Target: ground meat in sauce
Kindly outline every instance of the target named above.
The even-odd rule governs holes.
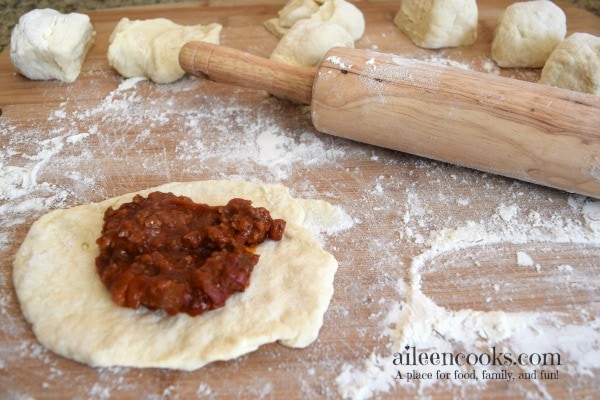
[[[97,241],[101,253],[96,259],[96,267],[101,279],[112,294],[113,301],[118,305],[136,309],[143,306],[151,310],[161,309],[172,315],[182,312],[195,316],[212,309],[222,307],[229,296],[236,292],[244,291],[248,287],[251,273],[260,256],[249,250],[267,239],[281,240],[285,226],[285,220],[271,218],[269,211],[262,207],[254,208],[248,200],[234,198],[225,206],[211,206],[194,203],[190,198],[169,193],[153,192],[146,198],[136,194],[132,202],[121,205],[118,209],[107,208],[104,217],[104,224],[101,237]]]

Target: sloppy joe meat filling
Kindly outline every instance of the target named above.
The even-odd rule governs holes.
[[[96,267],[102,281],[111,293],[113,301],[118,305],[137,309],[142,306],[152,310],[161,309],[172,315],[182,312],[195,316],[209,310],[224,306],[226,300],[234,293],[244,291],[250,283],[250,275],[259,258],[251,249],[268,239],[281,241],[285,227],[285,220],[271,218],[269,211],[262,207],[254,208],[248,200],[236,198],[231,200],[224,206],[210,206],[193,202],[190,198],[169,193],[153,192],[145,198],[137,194],[131,202],[123,204],[117,209],[110,208],[105,211],[102,233],[97,242],[100,252],[96,259]]]

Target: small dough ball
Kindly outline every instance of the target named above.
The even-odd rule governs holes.
[[[585,33],[574,33],[565,40],[554,49],[543,68],[540,83],[562,88],[596,95],[600,97],[600,37]]]
[[[86,56],[93,43],[95,32],[88,16],[77,13],[63,14],[55,10],[47,8],[48,9],[35,9],[21,16],[11,35],[10,48],[10,60],[14,67],[24,76],[33,80],[49,80],[54,79],[66,82],[74,82],[78,76]]]
[[[564,40],[566,32],[566,17],[563,11],[551,1],[544,0],[515,3],[505,9],[497,25],[491,47],[492,59],[501,67],[512,67],[539,68],[543,67],[546,61],[556,46]]]
[[[215,44],[219,44],[222,25],[214,23],[209,25],[183,26],[163,18],[131,21],[124,17],[116,26],[109,39],[108,60],[111,66],[126,78],[137,77],[147,77],[157,83],[169,83],[180,79],[185,73],[178,63],[179,51],[184,44],[191,41],[203,41]]]
[[[284,36],[297,21],[310,18],[312,14],[318,11],[321,3],[314,0],[290,0],[278,13],[278,17],[269,19],[263,24],[268,31],[279,39]]]
[[[328,50],[334,47],[341,47],[354,48],[354,41],[350,34],[343,28],[336,24],[310,19],[304,19],[295,23],[293,26],[279,42],[271,55],[271,59],[288,65],[309,67],[317,65]]]
[[[403,0],[400,8],[393,21],[418,47],[433,49],[452,47],[465,46],[473,44],[477,37],[478,11],[476,0]]]
[[[362,12],[354,5],[344,0],[326,0],[316,13],[312,14],[311,18],[320,21],[334,23],[341,26],[352,36],[353,40],[358,40],[363,36],[365,29],[365,21]]]
[[[363,14],[356,6],[345,0],[290,0],[278,13],[278,17],[270,19],[263,24],[268,31],[278,38],[282,38],[296,22],[305,19],[313,19],[324,22],[334,23],[341,26],[352,36],[353,40],[357,40],[361,38],[364,33],[365,27],[365,22]]]
[[[319,9],[321,3],[314,0],[291,0],[278,12],[279,20],[281,26],[289,28],[301,19],[305,19],[310,18],[312,14],[316,13]]]
[[[267,20],[263,23],[263,25],[267,30],[270,33],[274,36],[279,39],[283,37],[288,30],[289,32],[289,28],[283,27],[280,23],[279,18],[274,17],[276,18],[271,18]]]

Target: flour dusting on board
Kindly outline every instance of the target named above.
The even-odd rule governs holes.
[[[589,300],[585,308],[568,307],[572,298],[593,299],[600,286],[600,273],[586,259],[600,259],[600,202],[579,196],[560,195],[520,183],[319,134],[311,125],[309,110],[263,94],[228,88],[223,95],[204,95],[203,90],[214,83],[190,76],[169,85],[155,85],[144,79],[117,80],[111,75],[95,79],[114,79],[114,88],[93,101],[66,98],[46,115],[43,127],[11,120],[9,112],[2,115],[0,134],[7,145],[0,154],[0,251],[16,252],[15,236],[22,236],[32,221],[49,210],[94,201],[131,191],[132,182],[114,169],[124,169],[149,186],[184,179],[240,179],[288,185],[297,197],[323,198],[343,208],[354,220],[345,222],[346,233],[329,232],[326,244],[341,262],[335,283],[336,293],[324,325],[323,339],[292,356],[294,363],[279,363],[281,351],[277,346],[261,349],[260,358],[269,362],[268,373],[254,380],[251,385],[233,389],[239,397],[272,398],[281,393],[271,377],[276,375],[298,389],[301,398],[379,398],[389,393],[426,397],[441,388],[457,398],[475,398],[496,381],[455,377],[455,371],[479,374],[499,371],[481,363],[468,367],[419,365],[414,368],[418,373],[448,373],[448,379],[397,380],[397,372],[410,373],[412,369],[395,364],[396,356],[421,352],[488,354],[491,348],[503,353],[560,353],[564,362],[558,369],[561,380],[577,387],[578,381],[593,380],[599,369],[600,308]],[[9,268],[0,270],[0,331],[7,340],[0,345],[0,371],[5,372],[25,359],[32,360],[45,372],[37,384],[49,394],[75,379],[71,366],[36,343],[14,299]],[[198,373],[191,392],[175,373],[167,372],[155,381],[137,379],[145,372],[127,368],[94,369],[94,382],[76,387],[80,398],[108,399],[133,391],[148,398],[219,397],[218,381],[207,384]],[[529,398],[550,397],[552,388],[540,380],[517,380],[508,387]],[[224,382],[247,373],[243,358],[215,368]],[[9,398],[28,398],[32,392],[0,374],[0,382],[10,386]],[[363,249],[367,262],[359,265],[343,248]],[[564,303],[552,305],[561,312],[545,310],[549,290]],[[385,74],[385,68],[369,57],[367,69]],[[507,368],[510,373],[533,372],[531,365]],[[586,260],[565,260],[560,254],[585,254]],[[461,297],[481,293],[466,306]],[[331,62],[350,68],[346,60],[332,58]],[[410,67],[401,70],[410,81]],[[328,342],[334,331],[341,339]],[[364,349],[366,341],[379,345]],[[537,306],[522,306],[534,299]],[[356,316],[367,311],[367,319]]]
[[[462,253],[462,258],[472,258],[475,268],[495,246],[509,243],[531,247],[556,245],[566,243],[573,246],[600,243],[600,229],[582,223],[590,218],[599,203],[576,197],[569,197],[569,203],[581,213],[577,219],[565,219],[556,215],[544,220],[537,211],[525,216],[516,215],[515,206],[510,207],[510,219],[506,215],[506,206],[502,205],[487,221],[469,222],[465,225],[431,232],[424,251],[412,259],[408,281],[398,280],[397,291],[405,300],[391,302],[390,312],[382,319],[382,326],[391,339],[387,353],[373,353],[360,364],[345,364],[336,380],[340,395],[345,398],[360,399],[376,397],[398,385],[414,386],[420,396],[432,395],[431,388],[440,387],[460,393],[468,386],[473,390],[480,390],[493,383],[490,373],[509,381],[512,389],[524,396],[549,397],[542,381],[517,379],[520,373],[541,375],[550,371],[580,377],[593,377],[600,365],[600,309],[596,306],[581,310],[572,309],[565,313],[536,311],[510,312],[499,310],[481,311],[470,309],[451,310],[438,305],[424,293],[423,287],[431,272],[439,268],[438,260],[450,254]],[[574,281],[572,266],[559,265],[550,269],[544,279],[552,275],[555,289],[570,291],[587,281],[585,291],[591,296],[600,289],[597,270],[590,270]],[[410,354],[464,354],[473,356],[462,363],[424,362],[410,361]],[[550,354],[560,358],[569,366],[543,365],[535,356]],[[516,253],[517,266],[532,267],[534,262],[528,253],[520,251]],[[507,282],[490,280],[489,287],[494,295],[508,292],[499,285]],[[430,378],[410,378],[417,371],[424,374],[431,373]],[[518,355],[525,355],[533,359],[521,363]],[[455,263],[465,262],[454,258]]]
[[[155,85],[144,79],[134,78],[115,81],[115,87],[99,101],[90,103],[76,99],[62,101],[56,109],[49,111],[43,124],[39,126],[11,120],[11,114],[5,111],[0,126],[0,134],[7,145],[0,154],[0,223],[3,227],[0,237],[0,250],[16,252],[14,237],[41,215],[51,210],[95,201],[145,187],[129,186],[129,181],[114,182],[111,176],[115,168],[129,170],[138,175],[159,177],[160,181],[144,183],[149,186],[181,179],[237,179],[285,184],[293,173],[307,166],[312,167],[338,163],[346,154],[343,146],[332,146],[332,139],[316,133],[310,124],[306,110],[301,107],[284,103],[265,94],[256,94],[261,100],[259,107],[251,107],[231,93],[220,96],[203,96],[202,86],[211,83],[198,78],[187,77],[171,85]],[[16,364],[23,358],[34,360],[57,373],[44,376],[41,386],[49,391],[62,385],[67,378],[59,366],[62,361],[55,358],[32,338],[30,329],[23,320],[11,288],[10,260],[6,260],[6,267],[0,271],[0,327],[3,337],[12,339],[0,346],[0,371]],[[122,377],[130,373],[128,369],[100,369],[98,381],[81,397],[108,398],[134,383]],[[311,185],[298,185],[295,195],[309,197],[317,192]],[[267,382],[251,390],[261,397],[269,394],[271,383]],[[353,223],[346,216],[338,221],[343,225],[326,232],[332,236],[337,229],[346,229]],[[17,382],[13,382],[10,397],[27,397],[27,392],[19,392]],[[283,119],[289,120],[285,113],[297,113],[293,126],[286,127]],[[179,93],[193,94],[191,103],[183,104],[178,97]],[[140,386],[139,391],[156,391],[158,383]],[[322,221],[312,221],[310,225],[319,235]],[[163,151],[169,142],[175,150],[174,156]],[[211,388],[199,386],[199,393],[207,393]],[[175,388],[166,388],[166,394],[176,392]],[[112,185],[115,191],[106,191]]]

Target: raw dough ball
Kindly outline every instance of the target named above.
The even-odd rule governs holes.
[[[127,78],[136,77],[147,77],[157,83],[169,83],[180,79],[185,73],[179,64],[179,50],[186,43],[192,41],[203,41],[215,44],[219,44],[222,25],[214,23],[209,25],[183,26],[163,18],[131,21],[124,17],[114,29],[109,40],[108,61],[121,75]]]
[[[72,82],[78,77],[86,55],[92,44],[94,35],[93,27],[87,15],[76,13],[64,14],[52,9],[35,9],[21,16],[11,35],[10,50],[10,60],[14,67],[27,78],[37,80],[46,80],[55,79],[66,82]]]
[[[336,24],[310,19],[304,19],[295,23],[288,33],[280,40],[270,57],[273,60],[286,64],[297,66],[316,66],[327,51],[333,47],[343,47],[354,48],[354,41],[351,35],[343,28]]]
[[[540,83],[557,87],[593,94],[600,96],[600,37],[595,36],[585,33],[574,33],[557,46],[551,54],[543,68]]]
[[[263,26],[273,35],[277,38],[279,39],[285,35],[289,30],[289,28],[284,27],[280,24],[279,19],[280,18],[271,18],[263,23]]]
[[[310,18],[312,14],[318,11],[321,3],[313,0],[291,0],[278,12],[280,25],[283,27],[289,28],[295,24],[298,20]]]
[[[322,1],[318,2],[314,0],[290,0],[278,13],[278,17],[267,20],[264,24],[268,31],[278,38],[282,38],[296,22],[302,19],[307,19],[311,17],[311,15],[318,11]]]
[[[351,36],[355,41],[359,39],[363,36],[365,28],[365,23],[363,14],[356,6],[344,0],[326,0],[316,13],[312,14],[311,18],[320,21],[334,23],[344,28]]]
[[[477,35],[478,11],[476,0],[403,0],[400,9],[394,19],[394,23],[418,46],[433,49],[471,45],[475,42]]]
[[[551,1],[545,0],[532,1],[515,3],[505,9],[497,25],[491,47],[492,59],[501,67],[541,68],[557,45],[564,39],[566,32],[566,17],[563,11]]]
[[[320,21],[334,23],[340,25],[352,36],[353,40],[357,40],[361,38],[364,33],[365,27],[365,23],[363,14],[357,7],[345,0],[290,0],[278,14],[279,18],[273,18],[266,21],[264,25],[272,34],[279,38],[283,37],[295,23],[303,19],[314,19]]]
[[[289,347],[305,347],[316,339],[333,292],[333,281],[337,266],[335,257],[323,250],[308,227],[315,223],[323,232],[346,224],[350,217],[325,201],[293,199],[285,187],[274,185],[263,185],[237,181],[204,181],[169,184],[143,191],[142,196],[156,190],[191,197],[194,201],[214,205],[226,204],[231,198],[239,197],[251,200],[256,207],[266,207],[274,218],[284,218],[287,223],[283,238],[280,242],[268,241],[255,248],[260,258],[252,273],[250,286],[244,292],[235,294],[228,299],[224,307],[193,317],[183,313],[170,317],[163,311],[152,312],[142,308],[138,310],[117,306],[96,272],[95,258],[99,253],[95,240],[100,236],[104,211],[110,206],[115,207],[132,199],[133,194],[46,214],[32,226],[15,257],[13,276],[15,288],[23,313],[41,344],[60,355],[94,366],[123,366],[169,368],[193,370],[215,360],[228,360],[255,350],[263,344],[279,341]]]

